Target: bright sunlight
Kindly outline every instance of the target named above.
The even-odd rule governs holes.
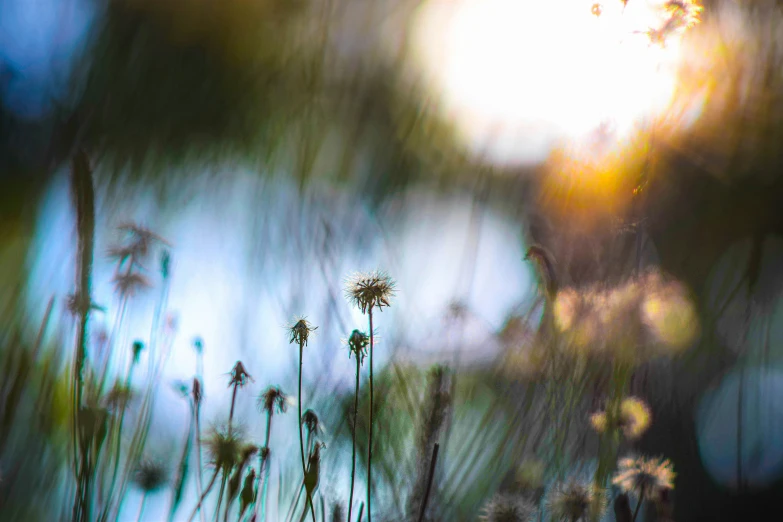
[[[702,8],[688,0],[609,0],[599,3],[588,0],[561,0],[553,3],[537,0],[430,0],[421,8],[412,37],[421,69],[441,98],[440,110],[455,127],[466,147],[475,155],[498,164],[536,163],[544,160],[553,146],[562,141],[577,142],[595,138],[596,132],[610,135],[612,143],[619,143],[637,125],[667,109],[677,88],[676,72],[684,30],[697,22]]]

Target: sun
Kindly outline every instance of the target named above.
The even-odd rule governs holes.
[[[598,130],[611,132],[615,139],[622,139],[640,122],[665,110],[677,89],[677,67],[683,30],[687,27],[672,10],[672,3],[688,6],[691,2],[673,2],[662,0],[630,0],[624,9],[622,0],[598,3],[587,0],[430,0],[419,9],[411,36],[418,66],[440,98],[440,109],[446,119],[453,123],[462,141],[473,153],[499,163],[535,163],[544,160],[553,146],[563,140],[581,140]],[[677,16],[676,25],[668,22]]]

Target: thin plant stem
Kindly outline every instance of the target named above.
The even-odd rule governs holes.
[[[237,396],[238,383],[235,383],[233,388],[231,405],[230,412],[228,422],[228,431],[230,436],[232,430],[232,424],[235,407],[236,396]]]
[[[300,498],[301,500],[302,492],[305,488],[304,483],[302,483],[291,507],[289,507],[289,511],[286,517],[286,521],[292,520],[296,511]]]
[[[299,346],[299,364],[298,387],[298,426],[300,446],[301,463],[302,465],[303,475],[306,474],[306,470],[303,435],[302,428],[302,380],[303,358],[303,341],[300,339]]]
[[[180,472],[184,471],[178,479],[180,489],[184,484],[185,478],[187,475],[187,464],[190,458],[192,443],[193,432],[195,427],[195,411],[193,403],[189,400],[190,411],[191,415],[182,455]],[[170,512],[169,515],[169,522],[172,522],[179,503],[178,495],[179,495],[181,500],[181,489],[178,493],[176,488],[172,489]]]
[[[132,462],[139,459],[146,442],[154,409],[156,396],[155,389],[155,383],[159,381],[157,380],[163,365],[159,364],[156,372],[148,378],[147,388],[141,409],[140,422],[138,423],[131,441],[127,462]],[[119,500],[115,511],[117,515],[119,514],[129,479],[130,466],[126,464],[126,468],[121,480],[119,492],[117,496]],[[161,300],[167,300],[167,290],[168,280],[164,278],[164,288],[161,294]]]
[[[429,472],[427,484],[424,497],[422,503],[421,510],[419,515],[418,522],[422,522],[424,518],[434,476],[437,460],[439,449],[439,443],[435,443],[433,450]]]
[[[373,370],[373,363],[374,341],[372,305],[368,310],[370,337],[369,362],[369,420],[368,443],[368,472],[367,495],[367,510],[368,522],[372,522],[371,516],[372,464],[373,436]]]
[[[139,509],[137,517],[137,522],[141,522],[147,498],[147,493],[145,492],[142,497],[142,499],[140,503]]]
[[[268,413],[265,440],[265,446],[268,451],[266,458],[262,458],[259,470],[259,477],[262,471],[264,472],[263,495],[261,500],[262,504],[262,521],[265,521],[266,517],[267,491],[270,470],[269,469],[269,457],[272,455],[269,452],[269,447],[271,431],[272,417],[272,410],[270,409]]]
[[[218,500],[215,511],[215,519],[214,517],[215,522],[219,520],[220,509],[222,502],[226,485],[228,474],[224,468],[221,479],[221,484],[219,489],[219,493]]]
[[[197,448],[197,486],[197,493],[200,499],[202,498],[203,492],[202,476],[203,472],[202,465],[201,439],[200,434],[200,401],[194,405],[195,415],[195,436]],[[201,522],[206,522],[205,512],[200,507],[200,501],[196,508],[200,515]]]
[[[633,515],[632,522],[636,522],[637,516],[640,510],[640,508],[643,502],[644,494],[644,490],[643,487],[640,493],[638,502]]]
[[[350,493],[348,507],[348,522],[351,522],[353,496],[354,492],[356,464],[356,430],[358,415],[359,380],[360,376],[360,357],[357,353],[356,360],[355,398],[354,403],[352,438],[352,461],[351,478]]]
[[[307,470],[305,463],[303,434],[302,427],[302,380],[303,358],[303,353],[304,339],[300,339],[299,344],[299,378],[298,380],[299,390],[298,411],[299,415],[298,424],[300,444],[300,450],[303,473],[303,480],[306,480]],[[306,491],[306,502],[309,501],[312,509],[312,503],[309,491]],[[313,514],[313,522],[315,522],[314,512]],[[308,447],[309,445],[309,439],[308,441]],[[307,503],[305,509],[306,512]]]
[[[122,295],[120,302],[120,307],[116,315],[114,324],[113,325],[106,344],[106,350],[109,352],[104,362],[103,368],[101,372],[101,376],[99,388],[100,393],[103,392],[108,375],[108,369],[117,335],[121,329],[126,313],[128,300],[127,295]]]
[[[268,494],[268,488],[270,477],[270,471],[269,462],[268,458],[264,460],[262,468],[259,473],[259,476],[263,470],[264,475],[262,495],[261,504],[261,522],[265,522],[266,518]]]
[[[364,505],[363,501],[360,505],[360,508],[358,513],[357,522],[361,522],[362,520],[363,513],[364,509]]]
[[[256,491],[257,496],[253,510],[254,515],[258,515],[259,510],[259,506],[261,506],[261,513],[262,521],[265,520],[266,494],[266,488],[267,480],[264,475],[265,473],[265,469],[268,465],[267,459],[264,457],[263,450],[259,454],[259,466],[258,483]],[[270,440],[272,417],[273,413],[272,409],[267,411],[267,420],[264,447],[268,449]],[[258,498],[259,494],[262,498]]]
[[[215,483],[218,475],[220,471],[220,468],[216,468],[214,473],[210,481],[205,490],[201,495],[197,504],[187,522],[192,522],[192,521],[196,514],[201,508],[203,502],[211,490]],[[203,509],[202,511],[202,517],[203,515]]]
[[[304,509],[300,518],[300,522],[304,522],[306,515],[308,511],[308,506],[310,507],[310,511],[314,522],[315,522],[315,515],[312,498],[308,493],[306,496],[305,505]]]
[[[110,504],[116,484],[120,465],[121,445],[121,437],[124,418],[127,405],[124,401],[121,406],[120,416],[117,427],[116,442],[112,477],[107,497],[108,501],[104,512],[101,518],[102,521],[106,521],[108,517]],[[124,386],[125,390],[129,390],[132,379],[133,370],[135,366],[135,359],[132,360],[127,372]]]

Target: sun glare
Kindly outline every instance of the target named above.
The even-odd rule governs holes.
[[[441,109],[472,153],[497,163],[534,163],[544,160],[556,142],[591,140],[597,130],[611,135],[613,142],[621,141],[639,123],[663,111],[669,105],[676,88],[676,68],[680,52],[681,34],[700,12],[691,1],[630,0],[624,8],[622,0],[608,0],[599,4],[588,0],[430,0],[420,8],[413,34],[419,65],[441,98]],[[688,8],[687,17],[672,10]]]

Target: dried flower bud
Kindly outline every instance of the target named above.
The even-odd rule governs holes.
[[[290,338],[289,343],[295,343],[301,346],[306,346],[311,333],[317,329],[317,327],[313,327],[306,319],[304,316],[295,321],[293,325],[289,327]]]
[[[138,340],[133,342],[132,346],[133,360],[133,364],[137,364],[139,360],[141,353],[144,349],[144,345],[142,341]]]
[[[230,373],[231,377],[228,387],[235,386],[242,387],[246,385],[248,381],[253,381],[253,379],[245,369],[241,361],[237,361]]]
[[[347,341],[349,349],[349,358],[352,354],[358,360],[361,365],[366,355],[366,349],[369,344],[369,336],[361,331],[354,329]]]

